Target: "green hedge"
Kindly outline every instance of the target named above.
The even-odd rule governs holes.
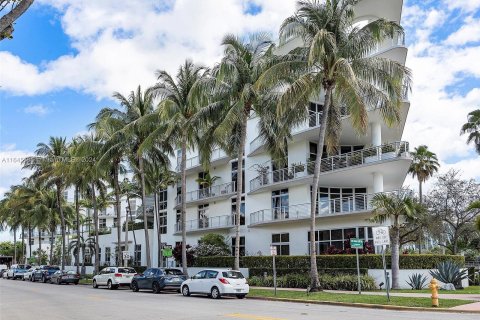
[[[357,275],[357,268],[342,268],[340,269],[336,268],[334,269],[320,269],[318,270],[320,274],[337,275]],[[276,268],[277,276],[281,276],[291,274],[309,274],[309,269],[307,268],[298,269],[284,268]],[[257,268],[249,268],[249,277],[255,276],[259,276],[263,277],[265,272],[266,272],[268,276],[273,276],[273,269]],[[361,268],[360,271],[361,274],[367,274],[368,269],[364,268]]]
[[[352,291],[357,290],[357,276],[353,275],[339,275],[335,276],[324,274],[320,274],[320,283],[323,289],[330,290],[345,290]],[[283,276],[277,277],[277,286],[285,288],[307,288],[310,284],[310,279],[308,274],[291,274]],[[273,277],[270,276],[266,277],[261,277],[255,276],[248,279],[250,286],[273,287]],[[361,275],[361,285],[363,290],[372,290],[377,289],[373,278],[367,275]]]
[[[439,262],[451,260],[462,266],[466,263],[464,256],[446,255],[422,254],[412,254],[410,255],[400,255],[400,269],[434,269]],[[317,257],[317,265],[319,270],[328,269],[349,269],[356,268],[356,255],[321,255]],[[276,267],[279,269],[291,269],[308,270],[310,267],[310,260],[309,256],[276,256]],[[227,257],[196,257],[194,267],[226,267],[233,268],[234,262],[234,257],[229,256]],[[268,256],[248,256],[240,258],[240,266],[252,269],[272,269],[272,257]],[[360,268],[367,269],[383,269],[382,255],[372,254],[360,255],[359,259],[360,263]],[[386,256],[387,267],[390,267],[390,255]]]

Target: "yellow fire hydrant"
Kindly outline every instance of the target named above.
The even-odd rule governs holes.
[[[431,294],[432,303],[432,307],[439,307],[438,292],[438,290],[439,286],[437,280],[433,278],[430,283],[429,287],[431,290],[432,296]]]

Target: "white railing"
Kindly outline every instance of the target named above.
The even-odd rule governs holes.
[[[236,192],[236,182],[232,181],[224,184],[216,185],[210,187],[192,191],[186,193],[186,203],[206,199],[232,195]],[[176,196],[176,205],[181,204],[181,195]]]
[[[228,156],[225,151],[219,148],[216,149],[212,151],[210,162],[211,161],[212,162],[223,158],[228,157]],[[197,166],[201,165],[200,155],[199,157],[198,155],[191,158],[187,158],[186,161],[186,170],[190,169]],[[181,171],[181,158],[177,158],[177,164],[176,171],[179,172]]]
[[[203,230],[207,229],[224,228],[233,227],[235,224],[235,220],[233,215],[221,215],[223,216],[206,217],[203,219],[186,220],[186,232],[192,231]],[[182,232],[181,223],[180,222],[175,225],[175,232]]]
[[[320,169],[321,173],[329,172],[341,169],[362,165],[390,159],[398,158],[404,156],[408,153],[409,147],[408,142],[396,142],[392,143],[351,152],[322,159]],[[315,165],[315,161],[309,161],[304,164],[303,163],[293,164],[289,167],[273,171],[262,173],[250,181],[250,192],[254,191],[264,186],[287,181],[299,179],[313,175]]]
[[[252,153],[264,145],[264,143],[263,139],[259,136],[258,135],[255,139],[250,142],[250,148],[249,153]]]
[[[321,118],[322,112],[308,111],[308,119],[298,126],[294,128],[293,127],[292,134],[296,134],[303,131],[313,128],[319,127],[321,123]]]
[[[375,194],[356,194],[352,196],[336,198],[328,198],[320,199],[318,203],[316,216],[325,216],[346,213],[367,211],[372,209],[370,202]],[[288,220],[297,220],[310,218],[311,206],[310,202],[309,203],[301,204],[282,207],[271,208],[257,211],[250,214],[250,224],[254,224]],[[393,193],[399,191],[393,191],[391,192],[385,192],[385,194]]]

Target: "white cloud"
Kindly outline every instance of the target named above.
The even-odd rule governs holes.
[[[26,158],[33,155],[33,153],[21,150],[15,149],[13,145],[9,145],[7,146],[2,146],[2,149],[0,149],[0,199],[3,198],[5,192],[7,192],[10,188],[10,186],[20,184],[23,178],[28,176],[32,172],[29,170],[22,170],[22,161]]]
[[[28,114],[34,114],[39,116],[43,116],[50,112],[50,110],[46,107],[40,104],[35,105],[29,106],[24,109],[24,112]]]
[[[466,24],[462,26],[459,30],[449,35],[447,39],[446,38],[446,43],[450,45],[463,45],[470,42],[476,42],[480,40],[480,20],[472,17],[468,17],[465,22]]]

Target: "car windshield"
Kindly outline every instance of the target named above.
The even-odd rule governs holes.
[[[164,271],[166,275],[183,275],[183,272],[177,269],[165,269]]]
[[[56,266],[50,266],[45,269],[52,270],[60,270],[60,268]]]
[[[126,274],[136,273],[136,271],[132,268],[118,268],[118,272],[121,273],[128,273]]]
[[[224,278],[237,279],[243,279],[244,277],[242,273],[237,271],[223,271],[222,274]]]
[[[17,268],[20,269],[25,269],[25,265],[18,265]]]

